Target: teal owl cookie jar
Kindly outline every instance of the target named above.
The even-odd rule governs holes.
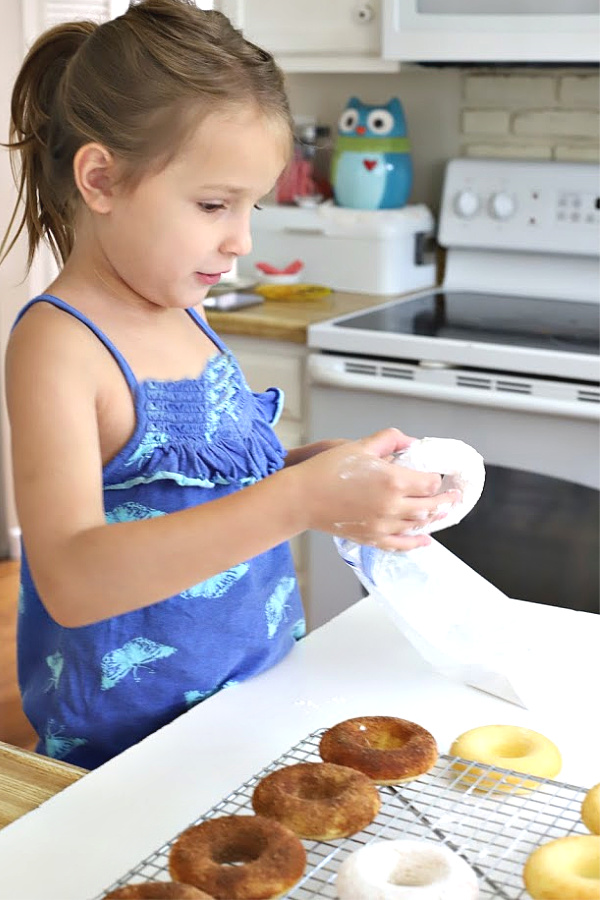
[[[385,105],[369,105],[352,96],[338,120],[338,129],[333,151],[331,167],[331,181],[336,204],[342,207],[368,210],[401,208],[407,204],[412,189],[413,171],[406,122],[402,104],[398,98],[393,98]]]

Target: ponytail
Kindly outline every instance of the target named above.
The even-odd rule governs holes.
[[[73,158],[82,140],[68,126],[62,109],[61,87],[70,62],[83,44],[98,26],[92,22],[82,21],[59,25],[42,34],[30,49],[17,78],[11,98],[11,117],[8,147],[13,153],[11,160],[18,196],[5,236],[0,247],[0,261],[8,254],[25,228],[28,238],[28,269],[31,265],[37,247],[43,238],[47,241],[57,261],[64,262],[72,249],[73,237],[73,212],[76,193],[72,173]],[[15,163],[14,151],[20,156],[19,172]],[[22,206],[21,219],[16,222]]]

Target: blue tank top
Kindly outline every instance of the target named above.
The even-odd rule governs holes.
[[[285,543],[159,602],[85,627],[63,628],[49,614],[34,585],[23,546],[18,623],[18,670],[24,710],[39,736],[38,752],[88,768],[97,767],[214,693],[268,669],[282,659],[306,630],[289,544]],[[286,453],[272,429],[282,409],[282,391],[272,387],[263,393],[251,392],[233,355],[193,309],[187,313],[215,344],[215,352],[198,379],[137,381],[127,362],[108,338],[84,314],[48,293],[31,300],[20,313],[19,319],[33,303],[44,301],[76,317],[94,333],[115,358],[131,390],[137,422],[132,437],[102,471],[106,521],[112,523],[151,518],[214,500],[250,485],[281,468]]]

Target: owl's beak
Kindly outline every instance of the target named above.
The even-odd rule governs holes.
[[[365,126],[360,125],[362,126],[357,126],[355,130],[357,134],[361,134],[359,135],[365,134],[366,130]]]

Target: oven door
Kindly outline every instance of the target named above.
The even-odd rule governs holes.
[[[579,401],[553,400],[523,394],[524,379],[506,376],[492,384],[488,373],[454,370],[454,385],[436,384],[436,369],[426,368],[426,383],[419,381],[419,365],[315,353],[309,356],[310,401],[309,440],[340,436],[355,439],[392,425],[415,437],[431,436],[460,439],[472,445],[485,457],[486,485],[478,505],[459,525],[436,533],[435,538],[510,597],[598,613],[599,584],[598,573],[599,522],[600,391],[591,385]],[[360,597],[362,591],[353,573],[340,560],[330,535],[312,532],[309,537],[309,588],[306,603],[309,629],[323,623]]]
[[[600,59],[599,24],[600,18],[597,0],[382,0],[382,45],[384,58],[417,62],[507,62],[598,63]]]

